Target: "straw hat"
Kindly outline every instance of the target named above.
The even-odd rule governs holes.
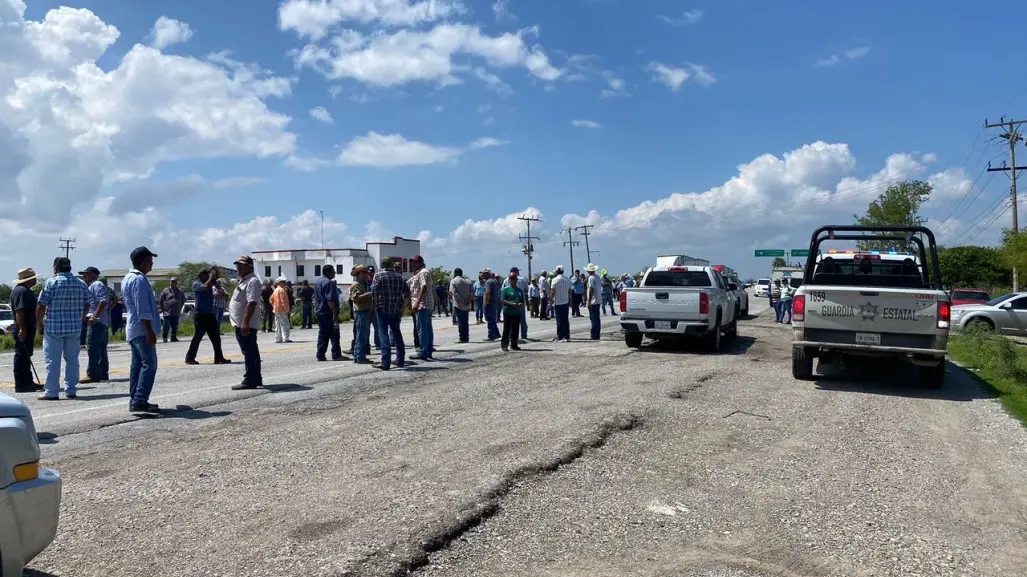
[[[38,277],[33,268],[29,267],[18,270],[18,278],[13,281],[15,285],[20,285],[28,282]]]

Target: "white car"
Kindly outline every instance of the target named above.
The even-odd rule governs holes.
[[[27,405],[0,392],[0,529],[0,577],[20,577],[26,564],[52,543],[57,531],[62,490],[62,479],[57,471],[39,467],[40,452],[33,420]]]
[[[758,297],[765,297],[769,296],[771,281],[769,278],[761,278],[756,283],[755,287],[754,295]]]
[[[15,323],[14,315],[12,311],[9,307],[5,308],[0,307],[0,335],[10,334]]]

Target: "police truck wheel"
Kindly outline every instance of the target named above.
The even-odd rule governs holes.
[[[642,343],[643,337],[642,333],[634,332],[625,333],[625,342],[628,348],[636,348],[640,347]]]
[[[944,361],[935,366],[922,366],[918,367],[919,379],[921,385],[929,389],[937,390],[943,388],[945,379],[945,374],[946,364]]]
[[[710,330],[704,338],[705,342],[704,343],[707,352],[715,354],[721,352],[722,332],[721,320],[718,314],[715,326]]]
[[[814,357],[809,354],[809,349],[802,347],[793,347],[792,354],[792,366],[793,378],[801,380],[810,380],[813,376],[813,367]]]

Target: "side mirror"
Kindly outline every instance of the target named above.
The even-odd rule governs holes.
[[[737,284],[733,283],[729,283],[728,285],[728,289],[731,291],[737,291],[739,287],[738,286]]]
[[[1011,303],[1007,302],[1003,303],[998,307],[1001,309],[1011,309],[1012,307]]]

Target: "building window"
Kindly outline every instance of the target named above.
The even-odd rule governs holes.
[[[306,276],[305,275],[305,269],[304,265],[297,265],[296,269],[297,271],[297,278]]]
[[[282,274],[282,269],[281,265],[278,265],[278,276],[281,276]]]
[[[271,266],[267,264],[264,268],[264,274],[265,278],[270,278],[271,274]]]
[[[321,265],[314,265],[314,276],[316,277],[320,277],[322,273],[321,270]]]

